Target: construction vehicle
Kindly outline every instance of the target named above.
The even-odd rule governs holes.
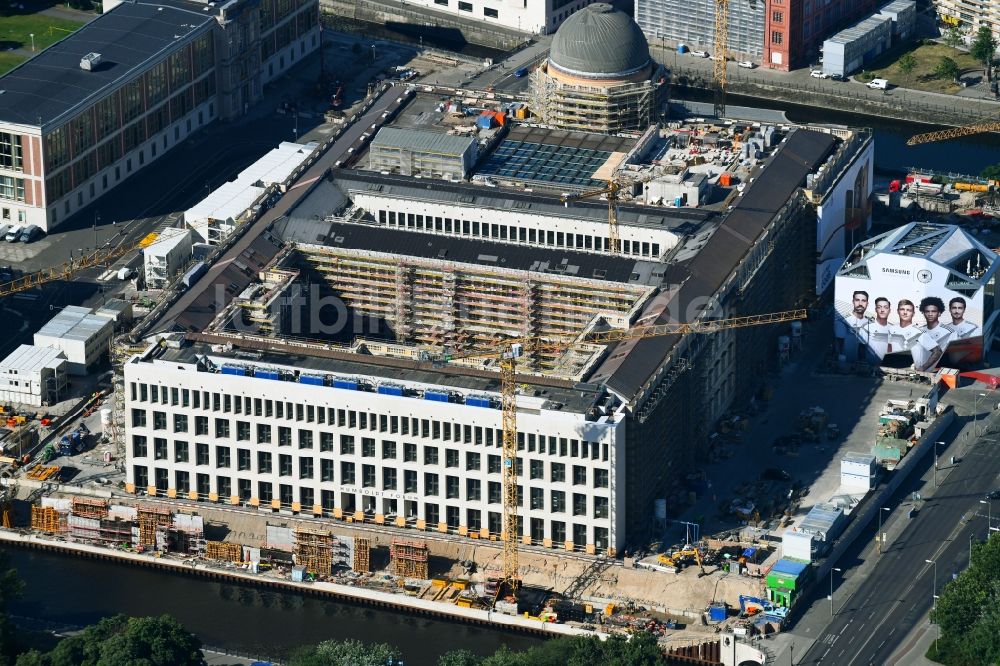
[[[580,337],[548,340],[537,337],[512,338],[498,341],[489,347],[455,353],[445,350],[435,361],[447,362],[460,359],[493,358],[498,359],[501,389],[502,427],[502,493],[503,517],[501,538],[502,544],[502,574],[497,583],[495,598],[515,596],[520,586],[518,545],[520,536],[517,532],[518,519],[517,470],[517,396],[516,365],[519,358],[544,350],[564,351],[576,344],[603,344],[671,335],[704,334],[727,330],[806,319],[807,313],[805,308],[774,313],[686,323],[670,323],[586,333]],[[487,589],[492,591],[493,585],[488,582]]]
[[[79,271],[99,266],[105,266],[134,250],[145,248],[155,242],[158,236],[156,233],[150,233],[136,243],[124,244],[110,248],[97,250],[88,255],[65,262],[59,266],[46,268],[4,283],[0,283],[0,298],[29,290],[47,283],[59,280],[68,280]]]
[[[685,561],[693,558],[698,565],[702,574],[706,574],[700,551],[697,547],[676,551],[670,554],[664,553],[658,555],[658,561],[665,566],[674,568],[679,570],[683,565]]]

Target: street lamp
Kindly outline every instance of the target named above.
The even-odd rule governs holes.
[[[375,63],[377,59],[376,52],[376,48],[375,44],[371,44],[372,54],[372,62]]]
[[[834,615],[833,584],[833,576],[834,572],[843,572],[840,568],[833,567],[830,571],[830,609],[831,619]]]
[[[881,554],[883,549],[882,547],[883,543],[884,537],[882,529],[882,516],[884,511],[891,511],[890,507],[881,507],[879,513],[879,522],[878,545],[878,553]]]
[[[980,435],[978,428],[978,407],[980,398],[986,397],[986,393],[978,393],[975,398],[974,403],[974,436],[978,438]]]
[[[31,44],[32,52],[36,51],[35,50],[34,35],[33,33],[29,33],[30,38],[31,40]]]
[[[936,572],[936,561],[928,559],[926,559],[925,562],[934,565],[934,572],[932,584],[933,589],[932,596],[932,609],[936,607],[936,599],[939,597],[936,593],[936,581],[937,577]]]
[[[979,503],[987,505],[988,509],[988,526],[992,528],[991,511],[992,502],[988,500],[979,500]]]
[[[946,443],[940,441],[936,441],[934,448],[934,478],[935,488],[939,485],[938,481],[939,453],[938,449],[938,445],[942,445]]]

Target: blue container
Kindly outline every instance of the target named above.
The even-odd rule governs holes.
[[[276,371],[270,370],[257,370],[255,373],[255,377],[260,378],[272,380],[280,380],[280,373]]]
[[[683,205],[683,197],[679,196],[675,197],[674,202],[675,207],[682,207]]]
[[[677,47],[677,53],[684,54],[688,52],[689,51],[688,47],[684,44],[679,44]]]
[[[726,620],[727,616],[727,610],[724,604],[712,604],[709,608],[709,620],[712,622],[722,622]]]
[[[491,402],[489,398],[471,396],[466,398],[465,404],[469,406],[478,407],[491,408]]]
[[[221,374],[230,375],[246,376],[246,372],[245,368],[238,367],[232,366],[222,366],[221,370]]]
[[[378,394],[397,396],[403,396],[403,391],[402,387],[381,385],[377,389]]]
[[[331,385],[335,388],[357,391],[358,389],[358,383],[353,381],[346,380],[334,379]]]
[[[489,115],[480,115],[478,118],[476,123],[477,127],[484,129],[490,129],[493,125],[494,118]]]
[[[449,397],[447,393],[440,392],[436,391],[424,391],[424,400],[449,403]]]
[[[299,383],[304,384],[320,386],[324,386],[324,378],[320,376],[308,375],[302,374],[299,378]]]

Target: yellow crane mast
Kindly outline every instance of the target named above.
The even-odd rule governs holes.
[[[105,265],[134,250],[147,247],[156,241],[157,234],[151,232],[138,242],[95,251],[78,259],[72,259],[58,266],[51,267],[27,274],[6,283],[0,283],[0,298],[29,290],[47,283],[59,280],[67,280],[79,271],[98,266]]]
[[[993,132],[1000,131],[1000,121],[990,121],[986,122],[981,122],[959,127],[919,134],[912,137],[907,141],[907,146],[912,146],[927,143],[963,137],[988,132]]]
[[[619,329],[587,334],[578,338],[545,339],[540,337],[526,337],[506,339],[484,348],[464,351],[453,354],[446,351],[442,354],[443,361],[477,358],[495,358],[499,360],[502,414],[502,476],[503,520],[501,538],[503,548],[502,559],[502,578],[498,593],[515,594],[519,586],[519,547],[517,479],[517,396],[516,363],[522,355],[548,349],[564,350],[576,344],[597,344],[672,335],[715,333],[719,331],[806,319],[807,311],[802,308],[788,311],[707,321],[639,326],[624,330]]]
[[[620,183],[611,179],[606,186],[602,188],[589,190],[578,193],[562,195],[561,199],[563,203],[607,194],[608,208],[608,251],[613,254],[620,254],[621,247],[617,221],[617,193],[621,187]]]
[[[728,34],[729,0],[715,0],[715,28],[713,72],[714,88],[714,114],[718,119],[725,116],[728,55]]]

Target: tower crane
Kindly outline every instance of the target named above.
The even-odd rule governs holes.
[[[601,188],[587,190],[577,193],[566,193],[561,196],[561,200],[565,205],[572,201],[589,198],[606,194],[608,203],[608,242],[607,249],[611,254],[621,254],[621,245],[619,233],[617,216],[618,192],[628,184],[644,183],[656,177],[656,173],[648,173],[635,180],[626,182],[619,178],[608,179],[607,185]]]
[[[725,116],[728,55],[728,34],[729,0],[715,0],[715,10],[714,14],[715,22],[713,74],[714,88],[714,114],[718,119]]]
[[[145,248],[154,243],[158,235],[151,232],[136,243],[124,243],[111,248],[97,250],[78,259],[72,259],[60,265],[39,270],[22,276],[16,279],[0,284],[0,298],[22,292],[53,281],[68,279],[78,272],[90,268],[107,264],[137,249]]]
[[[587,190],[579,193],[565,194],[561,195],[561,202],[566,203],[576,200],[589,198],[602,195],[607,195],[608,207],[608,242],[607,249],[613,254],[620,254],[621,248],[617,220],[617,193],[622,184],[614,180],[609,180],[606,186],[602,188]]]
[[[907,142],[907,146],[912,146],[927,143],[963,137],[988,132],[995,132],[1000,131],[1000,121],[993,120],[991,121],[983,121],[959,127],[914,135]]]
[[[502,574],[498,594],[516,594],[520,581],[518,574],[519,546],[517,476],[517,386],[516,378],[517,360],[524,355],[547,350],[563,351],[577,344],[601,344],[671,335],[704,334],[727,330],[805,319],[808,311],[801,309],[766,314],[704,321],[637,326],[632,328],[590,332],[577,338],[563,338],[519,337],[500,340],[480,348],[454,353],[445,350],[438,360],[445,362],[462,359],[489,358],[498,359],[501,389],[502,427],[502,481],[503,519],[501,536],[502,546]]]

